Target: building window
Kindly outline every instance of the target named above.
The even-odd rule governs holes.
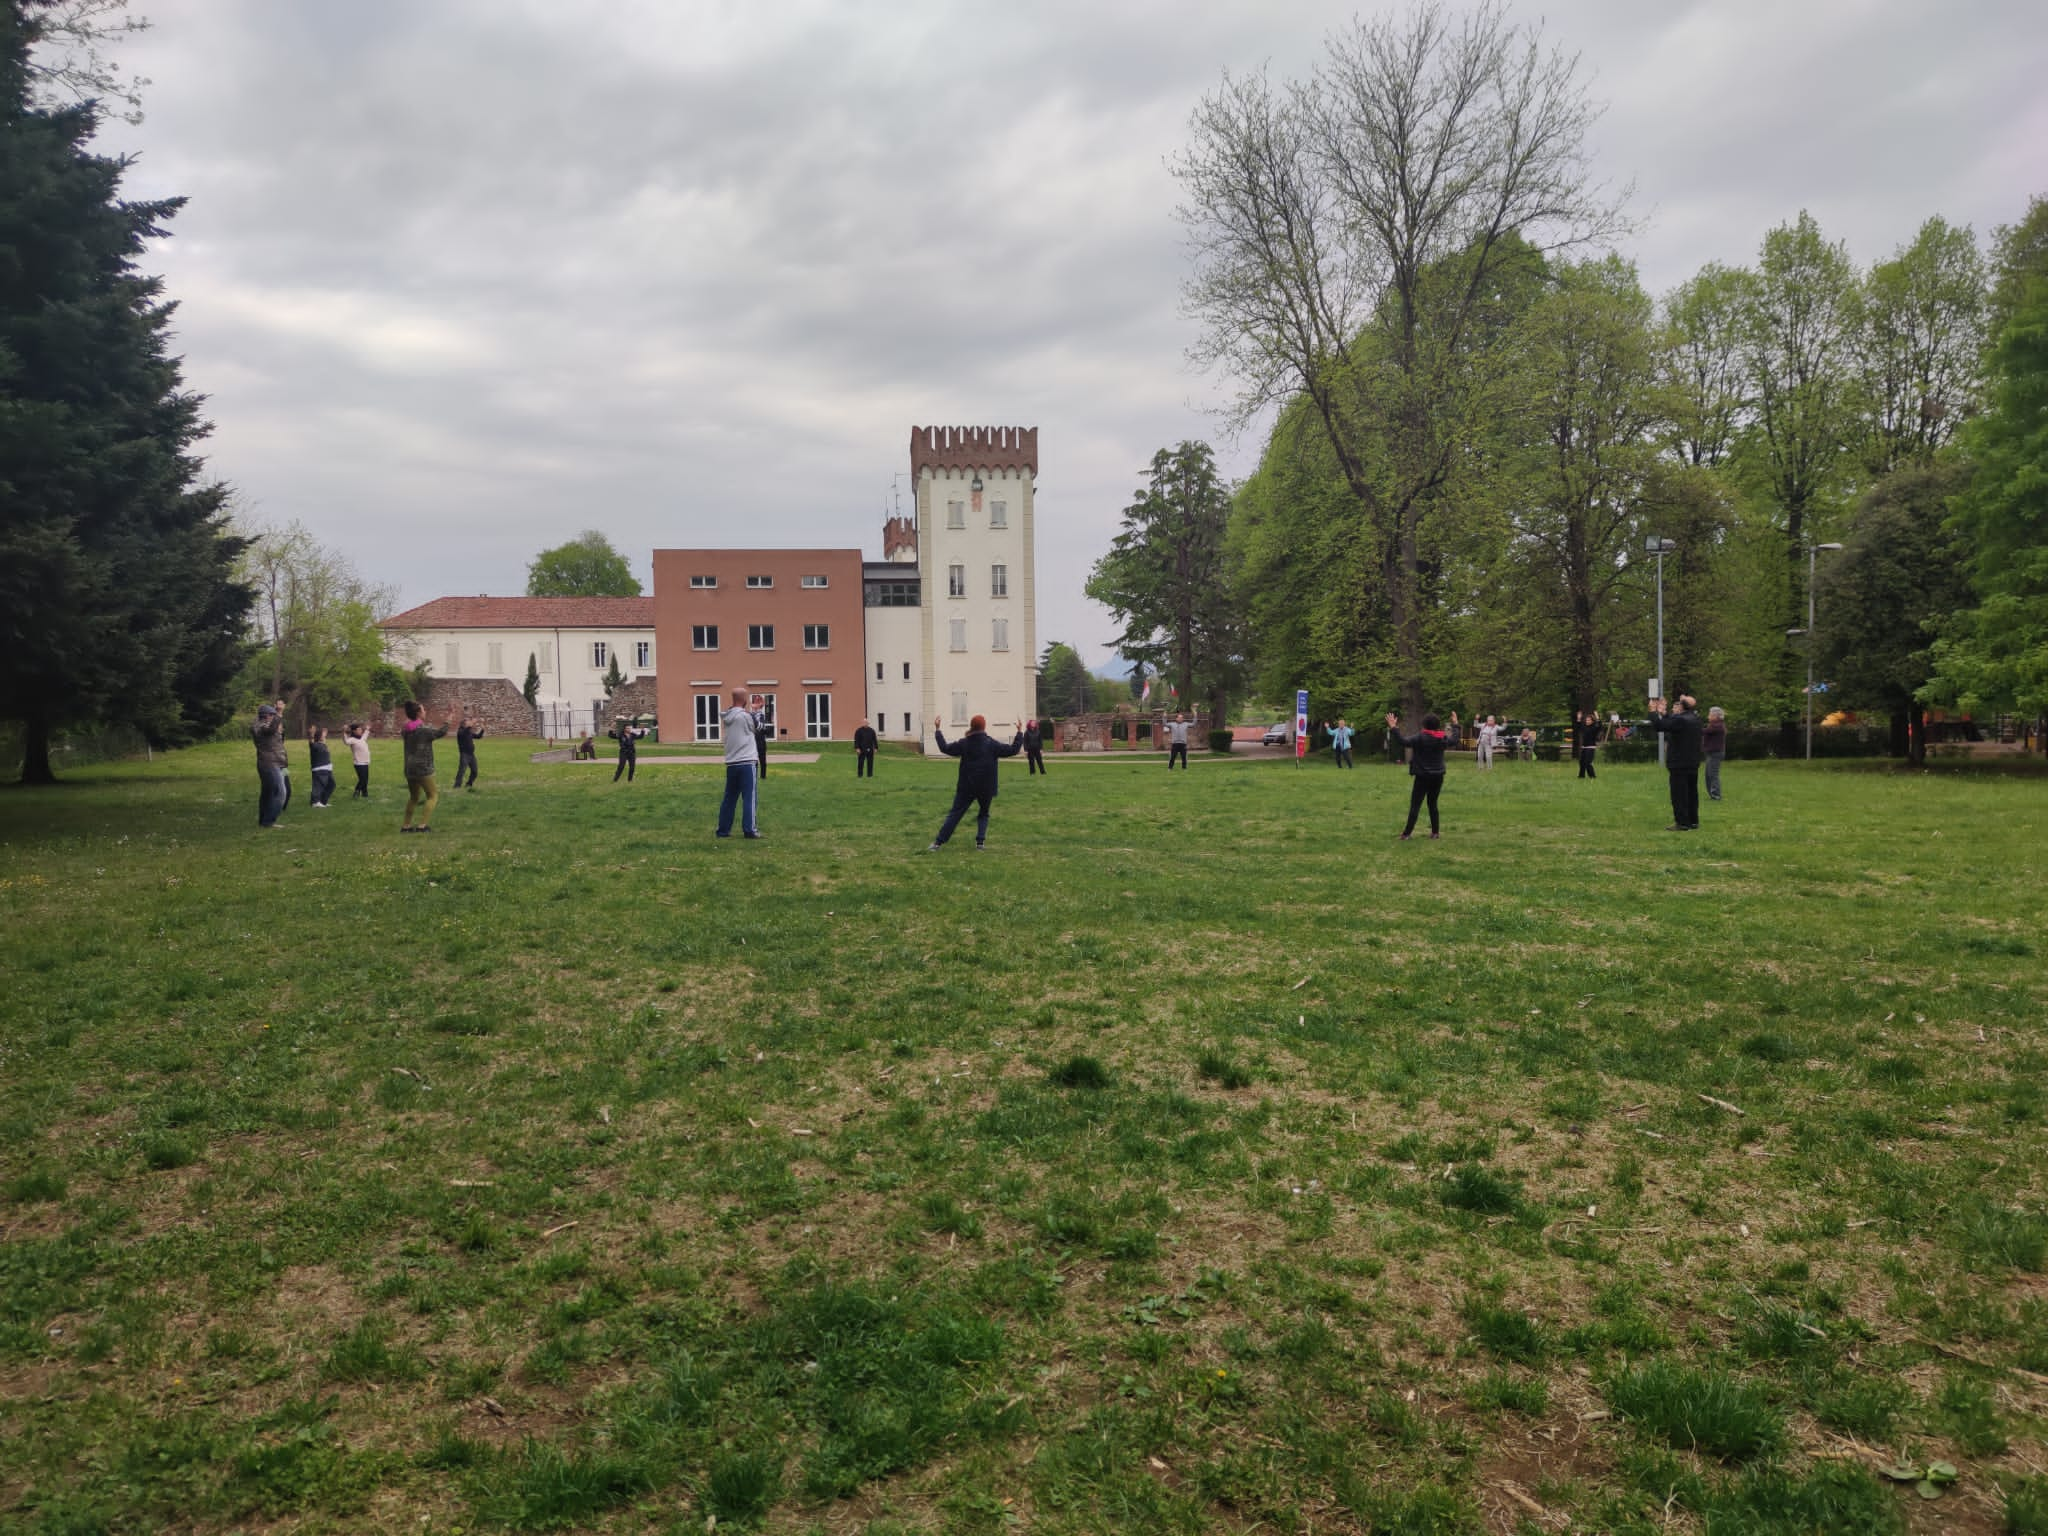
[[[965,504],[958,500],[952,500],[947,503],[947,528],[952,529],[965,529]]]
[[[810,740],[831,740],[831,697],[829,693],[807,692],[805,696],[806,724],[806,738]]]
[[[503,659],[503,643],[493,642],[487,644],[487,672],[492,675],[500,675],[504,672]]]
[[[1007,650],[1008,646],[1007,633],[1007,618],[997,617],[992,622],[992,649],[999,651]]]
[[[653,646],[651,641],[640,641],[635,644],[636,668],[645,669],[651,667]]]
[[[755,590],[764,590],[773,588],[773,577],[766,575],[748,575],[745,584],[748,589]]]
[[[775,737],[776,711],[776,695],[772,693],[762,695],[763,701],[761,713],[766,733],[771,740]]]
[[[774,625],[749,625],[749,650],[770,650],[774,648]]]
[[[800,577],[800,586],[805,589],[825,589],[829,586],[828,578],[823,575],[806,575]]]
[[[1007,598],[1007,567],[1003,564],[996,564],[991,566],[991,596],[995,598]]]
[[[911,713],[906,711],[903,716],[903,731],[906,736],[913,734],[913,729]]]
[[[994,528],[1007,528],[1007,503],[1003,500],[995,500],[991,502],[990,520],[989,527]]]
[[[884,664],[879,661],[875,663],[875,673],[876,681],[880,682],[884,680]]]
[[[911,662],[905,661],[902,665],[903,681],[909,681],[911,677]]]
[[[965,565],[949,565],[948,573],[949,596],[956,598],[965,597]]]
[[[554,667],[552,641],[541,641],[538,648],[538,669],[544,673],[551,672]]]
[[[701,590],[715,589],[718,584],[716,575],[691,575],[690,580],[690,588]]]
[[[717,625],[694,625],[692,629],[692,649],[702,651],[716,651],[719,647],[719,634]]]
[[[884,581],[870,581],[865,584],[865,607],[919,607],[919,583],[915,580],[888,580]]]
[[[715,742],[721,739],[722,695],[698,693],[694,697],[695,723],[695,740],[702,742]]]
[[[806,650],[821,650],[829,648],[829,625],[819,624],[808,624],[803,627],[803,645]]]
[[[949,620],[949,649],[954,652],[963,652],[967,649],[966,640],[966,620],[961,618]]]
[[[608,646],[606,642],[599,641],[591,643],[591,664],[594,669],[602,670],[606,667],[609,657]]]
[[[968,722],[968,694],[964,691],[954,691],[951,695],[951,713],[953,724],[964,725]]]

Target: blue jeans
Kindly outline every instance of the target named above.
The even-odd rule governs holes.
[[[979,796],[956,790],[956,796],[934,840],[935,845],[942,846],[948,841],[971,805],[979,805],[976,833],[977,845],[985,844],[992,796],[986,795]]]
[[[259,825],[266,828],[275,824],[282,814],[287,797],[287,787],[283,771],[275,767],[259,764]]]
[[[727,765],[725,788],[721,803],[717,835],[721,837],[730,836],[736,807],[742,807],[742,828],[746,836],[758,836],[756,765],[752,761]]]

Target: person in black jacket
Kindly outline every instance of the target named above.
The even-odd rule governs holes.
[[[1389,712],[1386,718],[1390,740],[1398,740],[1409,753],[1409,770],[1413,780],[1408,818],[1400,839],[1407,840],[1412,836],[1421,807],[1426,803],[1429,812],[1432,840],[1440,838],[1438,802],[1445,776],[1445,751],[1448,740],[1435,713],[1424,714],[1421,732],[1411,736],[1400,735],[1398,716]]]
[[[637,743],[639,738],[647,734],[646,729],[635,727],[626,716],[619,716],[610,734],[618,741],[617,766],[615,770],[614,783],[623,775],[629,784],[633,782],[637,765]]]
[[[942,753],[960,759],[955,797],[942,826],[927,851],[936,852],[949,840],[971,802],[979,805],[976,839],[977,850],[985,848],[991,804],[998,791],[998,759],[1016,755],[1023,747],[1023,733],[1019,731],[1008,745],[999,744],[986,734],[984,717],[978,714],[972,718],[967,736],[949,744],[942,733],[942,720],[935,720],[935,739]]]
[[[1046,773],[1043,757],[1043,734],[1037,720],[1029,720],[1026,725],[1023,735],[1024,752],[1027,758],[1028,775],[1037,775]]]
[[[872,778],[874,774],[874,764],[878,741],[877,735],[867,719],[863,717],[853,737],[856,754],[856,776]]]
[[[479,725],[472,724],[465,711],[460,721],[457,732],[458,768],[455,778],[455,788],[465,788],[464,774],[467,773],[467,788],[473,791],[476,779],[478,766],[475,748],[475,742],[486,734],[485,728]]]
[[[1664,699],[1652,699],[1647,727],[1666,739],[1665,757],[1674,820],[1665,830],[1697,830],[1699,826],[1699,770],[1703,759],[1702,726],[1693,696],[1683,695],[1677,699],[1678,709],[1667,713]]]
[[[1582,779],[1596,779],[1595,767],[1597,749],[1604,733],[1596,711],[1588,710],[1580,713],[1576,718],[1574,730],[1574,743],[1578,760],[1578,777]]]

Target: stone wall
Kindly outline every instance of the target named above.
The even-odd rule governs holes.
[[[526,702],[518,686],[506,679],[430,679],[420,702],[429,721],[438,725],[451,709],[466,709],[471,719],[480,722],[488,733],[531,738],[537,735],[535,711]],[[405,720],[402,708],[373,708],[366,712],[344,716],[321,716],[317,720],[337,736],[350,720],[362,719],[370,723],[376,736],[389,737],[399,732]]]
[[[1174,711],[1125,709],[1055,718],[1054,735],[1048,746],[1055,752],[1109,752],[1141,750],[1163,752],[1167,750],[1166,728]],[[1209,713],[1205,705],[1184,712],[1188,717],[1190,750],[1208,748]],[[1139,723],[1150,723],[1150,739],[1139,742]],[[1121,721],[1126,731],[1123,740],[1114,739],[1114,726]]]

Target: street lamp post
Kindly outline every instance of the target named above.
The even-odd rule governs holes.
[[[1807,677],[1805,695],[1804,742],[1804,757],[1809,764],[1812,756],[1814,669],[1816,616],[1814,586],[1818,551],[1840,551],[1844,546],[1838,542],[1825,542],[1808,545],[1809,562],[1808,603],[1808,622],[1803,634],[1805,639],[1807,656]],[[1797,630],[1790,630],[1787,634],[1802,634]]]
[[[1645,549],[1656,557],[1656,614],[1657,636],[1656,644],[1657,692],[1662,697],[1668,690],[1665,676],[1663,595],[1663,563],[1665,555],[1675,553],[1679,547],[1675,541],[1652,535],[1646,540]],[[1658,736],[1658,758],[1660,766],[1664,766],[1666,754],[1666,737],[1660,732]]]

